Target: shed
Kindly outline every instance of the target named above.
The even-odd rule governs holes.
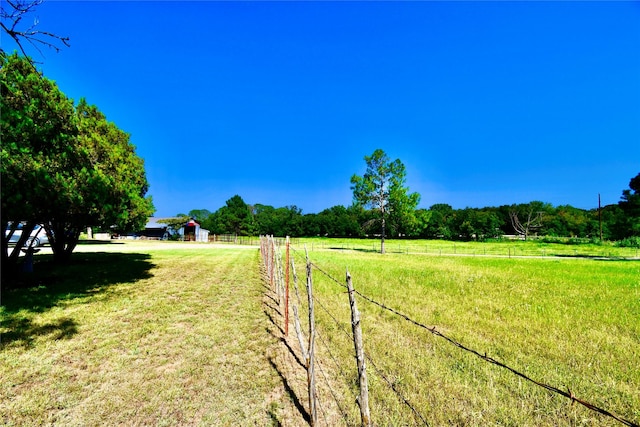
[[[177,218],[170,218],[150,217],[143,231],[139,232],[138,235],[149,239],[166,240],[177,233],[166,223],[163,221],[170,220],[174,220]],[[181,228],[176,231],[181,240],[201,242],[208,242],[209,231],[203,228],[193,219],[189,219]]]
[[[177,232],[182,236],[184,241],[208,242],[209,230],[204,229],[193,219],[191,219]]]
[[[159,240],[167,240],[171,236],[172,232],[167,225],[169,224],[158,222],[167,219],[166,218],[150,217],[145,225],[145,229],[136,234],[142,237],[150,239]]]

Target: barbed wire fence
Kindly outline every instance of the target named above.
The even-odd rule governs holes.
[[[275,239],[271,236],[260,236],[260,252],[266,281],[276,296],[283,324],[283,339],[289,349],[301,353],[297,356],[306,372],[306,386],[307,420],[311,426],[323,425],[318,421],[321,415],[325,425],[334,425],[337,416],[346,425],[375,426],[369,406],[369,383],[366,368],[371,367],[376,390],[386,387],[396,399],[398,405],[411,417],[413,425],[430,425],[424,412],[403,390],[400,374],[387,367],[365,350],[356,298],[378,308],[391,316],[443,340],[458,349],[549,392],[561,396],[594,412],[630,427],[640,427],[638,423],[576,396],[569,388],[565,390],[533,378],[525,373],[463,343],[436,329],[416,320],[394,307],[390,307],[358,290],[354,289],[349,272],[345,269],[345,281],[338,280],[323,268],[311,261],[306,246],[303,252],[291,247],[289,239]],[[325,301],[313,292],[313,271],[317,272],[341,294],[347,294],[344,305],[333,305]],[[301,286],[294,258],[301,259],[305,273],[305,286]],[[324,330],[320,331],[316,323],[316,305],[327,320],[323,325]],[[390,421],[394,424],[407,424],[407,415],[398,415]],[[338,349],[352,346],[353,352],[346,360]],[[292,278],[295,298],[289,298],[290,274]],[[295,330],[295,338],[289,335],[289,323],[293,323]],[[349,319],[344,319],[346,310],[349,314]],[[293,319],[289,318],[290,309],[293,313]],[[316,368],[320,375],[317,383]]]
[[[520,246],[521,241],[485,242],[425,241],[420,240],[402,239],[396,240],[390,239],[385,241],[385,253],[406,254],[420,254],[436,256],[449,256],[453,255],[474,257],[478,256],[518,258],[525,257],[567,257],[590,258],[619,259],[640,259],[640,249],[631,247],[602,246],[582,244],[557,244],[549,247],[541,246]],[[367,252],[380,252],[380,243],[376,240],[369,243],[361,239],[354,239],[350,241],[336,238],[336,242],[311,240],[308,244],[310,251],[321,250],[351,250]]]

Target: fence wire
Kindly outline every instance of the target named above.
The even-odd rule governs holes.
[[[419,322],[396,310],[376,301],[356,290],[354,292],[363,299],[384,309],[423,329],[424,329],[437,336],[444,339],[453,345],[476,356],[485,361],[505,369],[526,380],[547,390],[568,398],[573,402],[576,402],[591,410],[612,418],[630,427],[639,427],[639,425],[618,415],[611,411],[601,408],[575,396],[569,388],[565,391],[545,383],[533,379],[521,372],[493,358],[468,347],[456,340],[438,331],[435,326],[429,327]]]
[[[354,293],[364,300],[407,321],[415,326],[425,330],[436,336],[445,340],[454,346],[479,358],[484,361],[504,369],[523,379],[548,391],[557,394],[581,405],[590,410],[613,419],[629,427],[640,427],[640,425],[621,416],[609,410],[600,407],[575,396],[569,387],[566,391],[541,381],[535,380],[524,373],[483,353],[469,347],[437,330],[435,326],[430,327],[410,317],[396,309],[388,306],[354,289]],[[382,371],[372,357],[365,351],[365,357],[376,372],[396,395],[400,401],[410,408],[416,418],[425,425],[429,425],[425,418]],[[310,264],[313,268],[342,289],[347,289],[346,285],[334,277],[317,264],[307,260],[307,258],[294,248],[290,248],[292,253]],[[346,330],[343,326],[318,298],[314,294],[313,299],[329,316],[349,339],[352,339],[352,334]],[[331,353],[327,344],[322,340],[341,373],[344,376],[340,366]],[[343,415],[346,414],[338,404]]]

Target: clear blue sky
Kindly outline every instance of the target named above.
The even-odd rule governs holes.
[[[493,206],[537,200],[589,209],[597,207],[599,192],[604,205],[618,202],[630,179],[640,172],[640,2],[141,2],[64,2],[47,0],[37,11],[40,29],[71,37],[71,47],[59,52],[29,50],[48,77],[56,81],[63,92],[77,101],[81,96],[97,106],[117,125],[128,133],[144,160],[158,217],[204,208],[215,211],[237,193],[249,204],[296,205],[308,214],[339,204],[351,204],[350,176],[365,171],[364,157],[379,148],[406,164],[408,186],[422,195],[420,208],[446,202],[455,208]],[[13,50],[12,45],[3,37],[3,48]]]

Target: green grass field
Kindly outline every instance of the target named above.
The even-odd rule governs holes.
[[[537,380],[573,393],[577,397],[638,422],[640,418],[640,262],[565,258],[534,258],[456,257],[396,254],[381,255],[359,251],[320,251],[310,252],[311,259],[325,272],[344,283],[345,269],[349,268],[355,287],[362,293],[476,350],[510,366]],[[613,425],[617,423],[525,381],[504,369],[492,365],[395,315],[359,298],[366,349],[382,372],[431,425]],[[319,332],[330,344],[330,356],[321,345],[321,354],[331,369],[340,370],[332,358],[347,361],[354,348],[343,330],[350,330],[348,303],[344,289],[317,270],[314,274],[315,294],[321,308],[316,307]],[[384,426],[420,423],[408,407],[401,403],[382,378],[370,367],[372,378],[372,417]],[[354,388],[355,368],[351,367],[347,381],[338,381],[333,386],[348,396]],[[300,247],[295,262],[302,263]],[[355,407],[349,417],[358,420]]]
[[[185,243],[162,246],[137,242],[120,245],[95,245],[94,253],[75,253],[72,264],[60,270],[50,270],[46,255],[38,255],[30,288],[3,293],[0,315],[0,425],[305,425],[304,370],[288,356],[298,351],[292,325],[287,340],[281,340],[281,311],[261,276],[257,250]],[[364,249],[324,249],[315,240],[311,261],[342,283],[347,266],[358,291],[536,379],[573,392],[575,396],[640,423],[640,261],[563,258],[536,258],[427,255],[413,251],[382,256]],[[381,373],[368,365],[372,416],[376,425],[415,425],[421,423],[386,384],[384,374],[431,425],[595,426],[620,424],[544,390],[455,347],[436,336],[360,298],[365,348]],[[347,294],[342,287],[316,270],[314,276],[318,330],[317,350],[321,424],[358,424],[353,346],[344,332],[350,330]],[[303,247],[295,246],[294,259],[303,283]],[[325,241],[330,248],[345,245],[345,241]]]
[[[572,239],[564,239],[568,243],[546,243],[543,239],[517,240],[499,240],[486,242],[429,240],[409,240],[387,239],[385,245],[386,253],[393,253],[441,255],[491,256],[502,257],[579,257],[636,259],[640,257],[640,248],[631,248],[617,247],[611,242],[604,242],[600,244],[572,244]],[[303,238],[294,240],[299,247],[306,244],[309,251],[326,249],[355,250],[365,252],[380,252],[380,239],[344,239],[322,238]]]

